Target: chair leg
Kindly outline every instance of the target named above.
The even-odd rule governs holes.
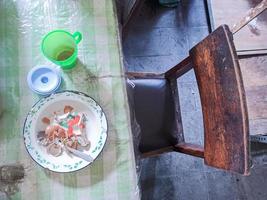
[[[175,125],[174,130],[178,131],[177,132],[176,134],[178,135],[178,142],[184,142],[184,138],[182,122],[181,112],[180,108],[179,95],[178,90],[177,83],[176,79],[172,79],[171,81],[170,79],[170,85],[172,94],[172,98],[174,102],[175,116]]]

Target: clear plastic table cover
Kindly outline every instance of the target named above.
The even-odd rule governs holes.
[[[0,159],[0,165],[19,163],[23,165],[25,170],[25,177],[19,185],[0,184],[1,199],[4,191],[12,199],[55,199],[60,200],[83,199],[139,199],[138,181],[130,123],[129,107],[126,92],[126,83],[124,75],[116,15],[115,3],[111,0],[24,0],[1,0],[0,5]],[[73,33],[78,30],[84,36],[78,47],[78,61],[76,67],[70,71],[61,71],[63,81],[61,89],[75,90],[83,92],[94,98],[102,107],[107,116],[109,129],[107,142],[102,153],[93,164],[77,172],[64,174],[56,173],[43,169],[32,160],[25,149],[22,133],[25,118],[32,105],[41,98],[32,92],[28,87],[26,77],[30,69],[37,65],[54,65],[42,55],[40,48],[42,38],[51,30],[62,29]]]

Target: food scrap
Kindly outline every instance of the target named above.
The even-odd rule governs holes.
[[[49,126],[50,122],[50,119],[46,117],[45,116],[42,120],[42,121],[44,124],[48,124]]]
[[[48,125],[44,131],[38,132],[37,137],[39,144],[45,147],[48,153],[56,157],[61,155],[64,150],[68,152],[67,148],[65,146],[78,150],[80,150],[84,147],[90,147],[90,142],[87,137],[86,132],[86,124],[87,120],[85,114],[83,113],[74,112],[72,106],[65,106],[63,115],[59,115],[54,112],[54,117],[51,119],[45,117],[41,120],[44,124]]]
[[[65,106],[64,111],[64,113],[67,113],[72,111],[73,109],[73,107],[69,106]]]

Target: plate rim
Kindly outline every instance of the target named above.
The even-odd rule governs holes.
[[[107,118],[105,113],[101,105],[92,97],[83,92],[78,91],[74,90],[62,90],[60,91],[54,92],[46,96],[41,98],[36,102],[32,105],[26,116],[25,121],[24,119],[23,129],[22,133],[24,146],[27,152],[30,157],[37,165],[42,167],[43,169],[51,171],[57,173],[70,173],[79,171],[89,166],[96,160],[97,160],[100,155],[102,154],[104,149],[107,142],[108,136],[109,126]],[[83,95],[92,99],[101,109],[104,115],[107,126],[106,133],[106,138],[104,142],[103,147],[100,151],[99,153],[93,161],[93,162],[89,163],[86,165],[84,167],[69,171],[59,171],[53,170],[43,166],[34,159],[30,153],[26,145],[26,141],[24,134],[25,126],[28,118],[30,114],[31,109],[35,107],[41,100],[51,97],[51,96],[57,94],[64,93],[66,92],[70,92],[79,95]]]

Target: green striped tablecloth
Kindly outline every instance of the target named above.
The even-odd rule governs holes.
[[[0,7],[0,165],[15,163],[21,163],[25,168],[26,175],[17,192],[10,199],[47,200],[51,199],[62,200],[76,200],[121,199],[125,200],[139,198],[130,125],[123,67],[122,68],[120,46],[113,0],[0,0]],[[83,39],[79,45],[78,60],[76,68],[71,71],[61,73],[64,79],[62,89],[77,90],[92,96],[103,107],[108,119],[109,128],[108,139],[103,151],[96,161],[90,166],[75,173],[60,174],[47,171],[40,167],[30,158],[24,146],[22,134],[23,124],[28,111],[39,98],[29,90],[26,80],[27,73],[33,66],[47,64],[52,65],[40,52],[40,43],[44,35],[54,29],[63,29],[71,32],[80,31],[83,35]]]

